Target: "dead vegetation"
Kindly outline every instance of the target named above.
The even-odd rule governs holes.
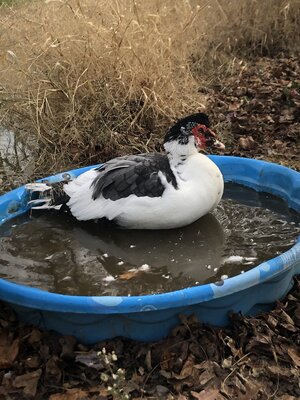
[[[8,58],[6,70],[2,74],[4,85],[4,98],[11,116],[18,116],[18,123],[36,136],[40,152],[44,156],[46,151],[54,164],[63,158],[66,163],[84,159],[85,163],[107,158],[126,151],[126,146],[130,145],[130,151],[146,151],[154,146],[157,135],[165,124],[176,117],[193,111],[202,107],[196,84],[189,69],[187,40],[195,24],[194,13],[189,5],[178,1],[174,7],[171,1],[158,6],[154,3],[121,1],[108,2],[84,1],[34,3],[8,13],[6,26],[10,28],[5,35],[7,43],[6,54]],[[176,27],[170,21],[176,22]]]
[[[207,74],[212,81],[222,81],[224,76],[232,73],[237,66],[259,57],[276,57],[284,55],[288,56],[299,51],[299,37],[298,32],[300,24],[300,0],[289,1],[281,0],[256,0],[244,1],[234,0],[228,1],[224,0],[208,1],[209,12],[204,38],[204,47],[193,54],[194,67],[200,75]]]
[[[222,85],[219,81],[210,87],[207,108],[214,121],[217,121],[214,129],[226,139],[228,154],[239,156],[259,158],[278,163],[300,171],[300,138],[299,134],[300,108],[300,67],[298,59],[292,57],[275,59],[263,57],[257,60],[248,61],[247,65],[239,65],[233,74],[223,78]]]
[[[34,137],[37,168],[51,171],[81,163],[88,164],[130,152],[141,152],[158,149],[160,139],[172,120],[205,107],[207,100],[205,89],[242,63],[247,63],[249,57],[293,52],[299,45],[298,31],[300,15],[299,0],[231,1],[220,0],[194,1],[144,1],[115,0],[111,2],[91,0],[79,0],[57,1],[48,0],[44,2],[30,2],[0,9],[1,27],[0,81],[1,85],[0,100],[2,123],[20,130],[25,138]]]

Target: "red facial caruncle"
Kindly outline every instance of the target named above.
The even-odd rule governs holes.
[[[211,147],[216,148],[220,150],[224,150],[225,148],[224,144],[218,140],[215,133],[209,128],[205,125],[201,124],[199,124],[193,128],[191,130],[195,138],[196,142],[198,148],[203,149],[207,147]]]

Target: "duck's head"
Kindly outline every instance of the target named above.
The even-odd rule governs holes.
[[[172,148],[177,150],[175,152],[182,152],[186,148],[189,154],[193,153],[198,150],[205,149],[211,149],[224,150],[225,146],[217,137],[215,133],[211,130],[208,116],[203,113],[196,113],[179,120],[177,123],[172,126],[166,135],[164,141],[164,146],[167,151]]]

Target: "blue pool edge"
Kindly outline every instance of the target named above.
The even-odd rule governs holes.
[[[178,324],[178,314],[196,314],[200,321],[221,326],[228,324],[228,312],[232,311],[252,314],[264,309],[264,305],[270,304],[285,295],[292,285],[293,276],[300,273],[300,238],[291,249],[280,255],[263,263],[243,274],[225,280],[221,286],[214,284],[206,284],[163,294],[127,297],[115,296],[73,296],[51,293],[0,279],[0,299],[6,301],[15,309],[22,320],[45,329],[53,329],[60,333],[73,335],[83,342],[90,343],[117,336],[123,336],[140,340],[157,340],[167,335],[172,327]],[[227,156],[211,156],[211,158],[220,168],[225,180],[245,185],[259,191],[264,191],[283,198],[291,208],[300,211],[300,173],[279,165],[259,160]],[[27,199],[23,186],[0,197],[0,219],[2,223],[25,212]],[[73,176],[77,176],[95,165],[66,172]],[[61,180],[63,173],[45,178],[51,182]]]

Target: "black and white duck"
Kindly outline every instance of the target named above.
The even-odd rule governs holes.
[[[215,133],[210,129],[209,119],[207,115],[202,113],[197,113],[181,119],[170,128],[165,137],[163,145],[166,154],[150,153],[117,157],[107,162],[82,174],[74,180],[51,184],[47,183],[33,183],[25,186],[33,194],[34,200],[29,202],[32,208],[62,209],[67,210],[76,218],[81,221],[100,219],[104,218],[114,222],[121,227],[132,229],[166,229],[182,227],[191,223],[210,212],[217,206],[223,194],[224,184],[222,175],[218,167],[205,155],[198,152],[204,148],[220,149],[226,148],[217,138]]]

